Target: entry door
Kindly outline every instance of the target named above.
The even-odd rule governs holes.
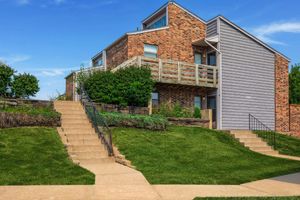
[[[217,101],[216,96],[209,96],[207,99],[207,107],[208,109],[212,109],[212,116],[213,114],[212,118],[213,116],[213,122],[216,122],[217,116]]]

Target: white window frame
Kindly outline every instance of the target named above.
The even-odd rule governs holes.
[[[145,55],[147,54],[154,55],[156,55],[152,57],[152,56],[149,58],[158,58],[158,45],[150,44],[146,44],[145,42],[144,47],[144,56],[146,57],[150,57]],[[156,47],[156,52],[146,51],[146,46],[151,47]]]

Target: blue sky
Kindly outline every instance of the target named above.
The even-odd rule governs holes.
[[[28,72],[37,76],[40,82],[41,90],[36,98],[45,99],[56,96],[57,92],[64,93],[65,89],[65,82],[64,78],[71,70],[79,69],[81,64],[88,66],[91,57],[126,32],[136,30],[142,20],[167,1],[164,0],[0,0],[0,60],[4,61],[10,65],[19,72]],[[299,10],[300,0],[215,0],[178,0],[176,1],[207,21],[217,15],[221,14],[291,58],[291,64],[300,62],[300,14]]]

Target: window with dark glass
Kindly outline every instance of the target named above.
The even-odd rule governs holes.
[[[210,53],[208,53],[207,56],[207,64],[212,66],[216,66],[217,62],[216,64],[216,53],[214,52]]]
[[[200,96],[195,96],[194,99],[194,107],[202,108],[202,107],[201,104],[202,106],[201,97]]]
[[[153,22],[146,26],[146,29],[154,29],[163,27],[167,25],[167,18],[165,14],[164,16],[163,16],[157,20]]]
[[[195,52],[194,59],[195,64],[202,64],[202,54],[197,52]]]
[[[159,94],[157,92],[153,92],[152,95],[152,105],[154,106],[158,106],[159,104]]]
[[[146,57],[155,58],[159,57],[157,55],[158,50],[158,46],[154,45],[144,44],[144,56]]]

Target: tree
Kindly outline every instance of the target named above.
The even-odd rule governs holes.
[[[12,68],[5,64],[0,62],[0,97],[7,97],[11,95],[11,92],[9,90],[11,86],[12,78],[13,75],[15,71]]]
[[[293,104],[300,104],[300,64],[295,64],[297,65],[292,66],[289,76],[289,83],[290,103]]]
[[[35,95],[40,89],[38,83],[38,81],[36,77],[30,74],[24,73],[25,74],[14,75],[14,79],[12,83],[12,91],[14,95],[15,98],[28,98],[31,96],[35,96]]]

